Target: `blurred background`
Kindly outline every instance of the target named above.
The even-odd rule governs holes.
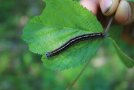
[[[58,72],[47,69],[43,64],[41,60],[41,56],[31,53],[28,49],[27,44],[23,41],[21,37],[23,28],[29,19],[36,15],[39,15],[45,6],[45,4],[41,1],[43,0],[0,0],[0,90],[65,90],[72,82],[77,76],[83,67],[84,65],[79,66],[71,69]],[[86,69],[78,80],[72,88],[74,90],[134,90],[134,68],[129,69],[125,67],[117,55],[114,49],[111,45],[112,44],[104,44],[102,48],[97,52],[97,54],[92,61],[91,61]],[[106,49],[104,51],[104,48],[108,48]]]

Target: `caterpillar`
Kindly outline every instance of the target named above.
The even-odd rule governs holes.
[[[58,48],[50,52],[48,52],[46,53],[46,57],[49,58],[53,56],[57,55],[64,51],[71,46],[76,43],[81,41],[90,40],[101,38],[104,38],[106,36],[105,33],[99,32],[101,33],[97,33],[85,34],[78,36],[75,37],[71,39]]]

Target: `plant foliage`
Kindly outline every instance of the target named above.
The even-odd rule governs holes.
[[[30,20],[26,26],[25,27],[23,33],[23,38],[28,44],[31,51],[38,54],[42,55],[42,60],[45,65],[46,66],[50,68],[58,70],[62,70],[68,68],[74,67],[83,63],[86,62],[92,58],[100,46],[103,39],[96,40],[92,41],[81,42],[74,45],[70,48],[61,54],[56,56],[49,59],[47,59],[45,55],[46,53],[55,49],[59,47],[67,41],[72,38],[79,35],[84,34],[96,32],[102,32],[103,30],[102,26],[100,24],[94,15],[86,9],[81,6],[77,1],[71,0],[45,0],[46,4],[46,7],[40,16],[37,16]],[[132,62],[131,66],[133,66],[134,65]]]

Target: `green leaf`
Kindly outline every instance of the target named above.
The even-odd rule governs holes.
[[[134,60],[125,54],[118,46],[114,40],[113,41],[113,45],[114,45],[119,56],[126,66],[129,67],[129,68],[134,66]]]
[[[113,42],[113,46],[114,45],[117,52],[119,56],[123,62],[127,67],[133,67],[134,65],[134,55],[133,57],[134,50],[134,46],[130,45],[126,42],[124,41],[121,35],[122,35],[123,27],[118,25],[114,25],[112,28],[111,26],[110,35],[111,36],[113,40],[109,40]]]
[[[67,68],[74,67],[83,63],[91,59],[99,47],[102,41],[103,40],[87,41],[78,43],[75,45],[74,45],[61,54],[47,60],[45,54],[48,52],[53,50],[57,48],[63,44],[70,39],[76,36],[83,34],[91,33],[96,32],[102,32],[103,28],[102,27],[93,14],[86,9],[81,6],[78,2],[70,0],[45,0],[46,2],[46,7],[45,9],[40,16],[37,16],[30,20],[29,22],[26,26],[23,31],[23,39],[28,43],[29,47],[32,52],[37,53],[43,55],[42,60],[47,67],[56,69],[57,70],[61,70]]]
[[[134,0],[129,0],[127,1],[134,2]]]

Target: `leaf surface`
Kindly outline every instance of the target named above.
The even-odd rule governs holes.
[[[100,47],[101,43],[103,41],[102,39],[91,41],[83,41],[74,45],[68,49],[64,52],[59,55],[53,57],[49,59],[47,59],[45,55],[46,53],[55,49],[59,47],[63,44],[70,39],[79,35],[96,32],[102,32],[103,30],[102,26],[100,24],[97,20],[95,16],[90,12],[81,6],[78,2],[70,0],[45,0],[46,4],[46,7],[40,16],[37,16],[30,20],[28,24],[26,26],[23,31],[23,38],[28,44],[31,51],[38,54],[42,55],[42,60],[45,65],[46,66],[50,68],[58,70],[62,70],[68,68],[74,67],[83,63],[91,59],[96,52],[99,47]]]

